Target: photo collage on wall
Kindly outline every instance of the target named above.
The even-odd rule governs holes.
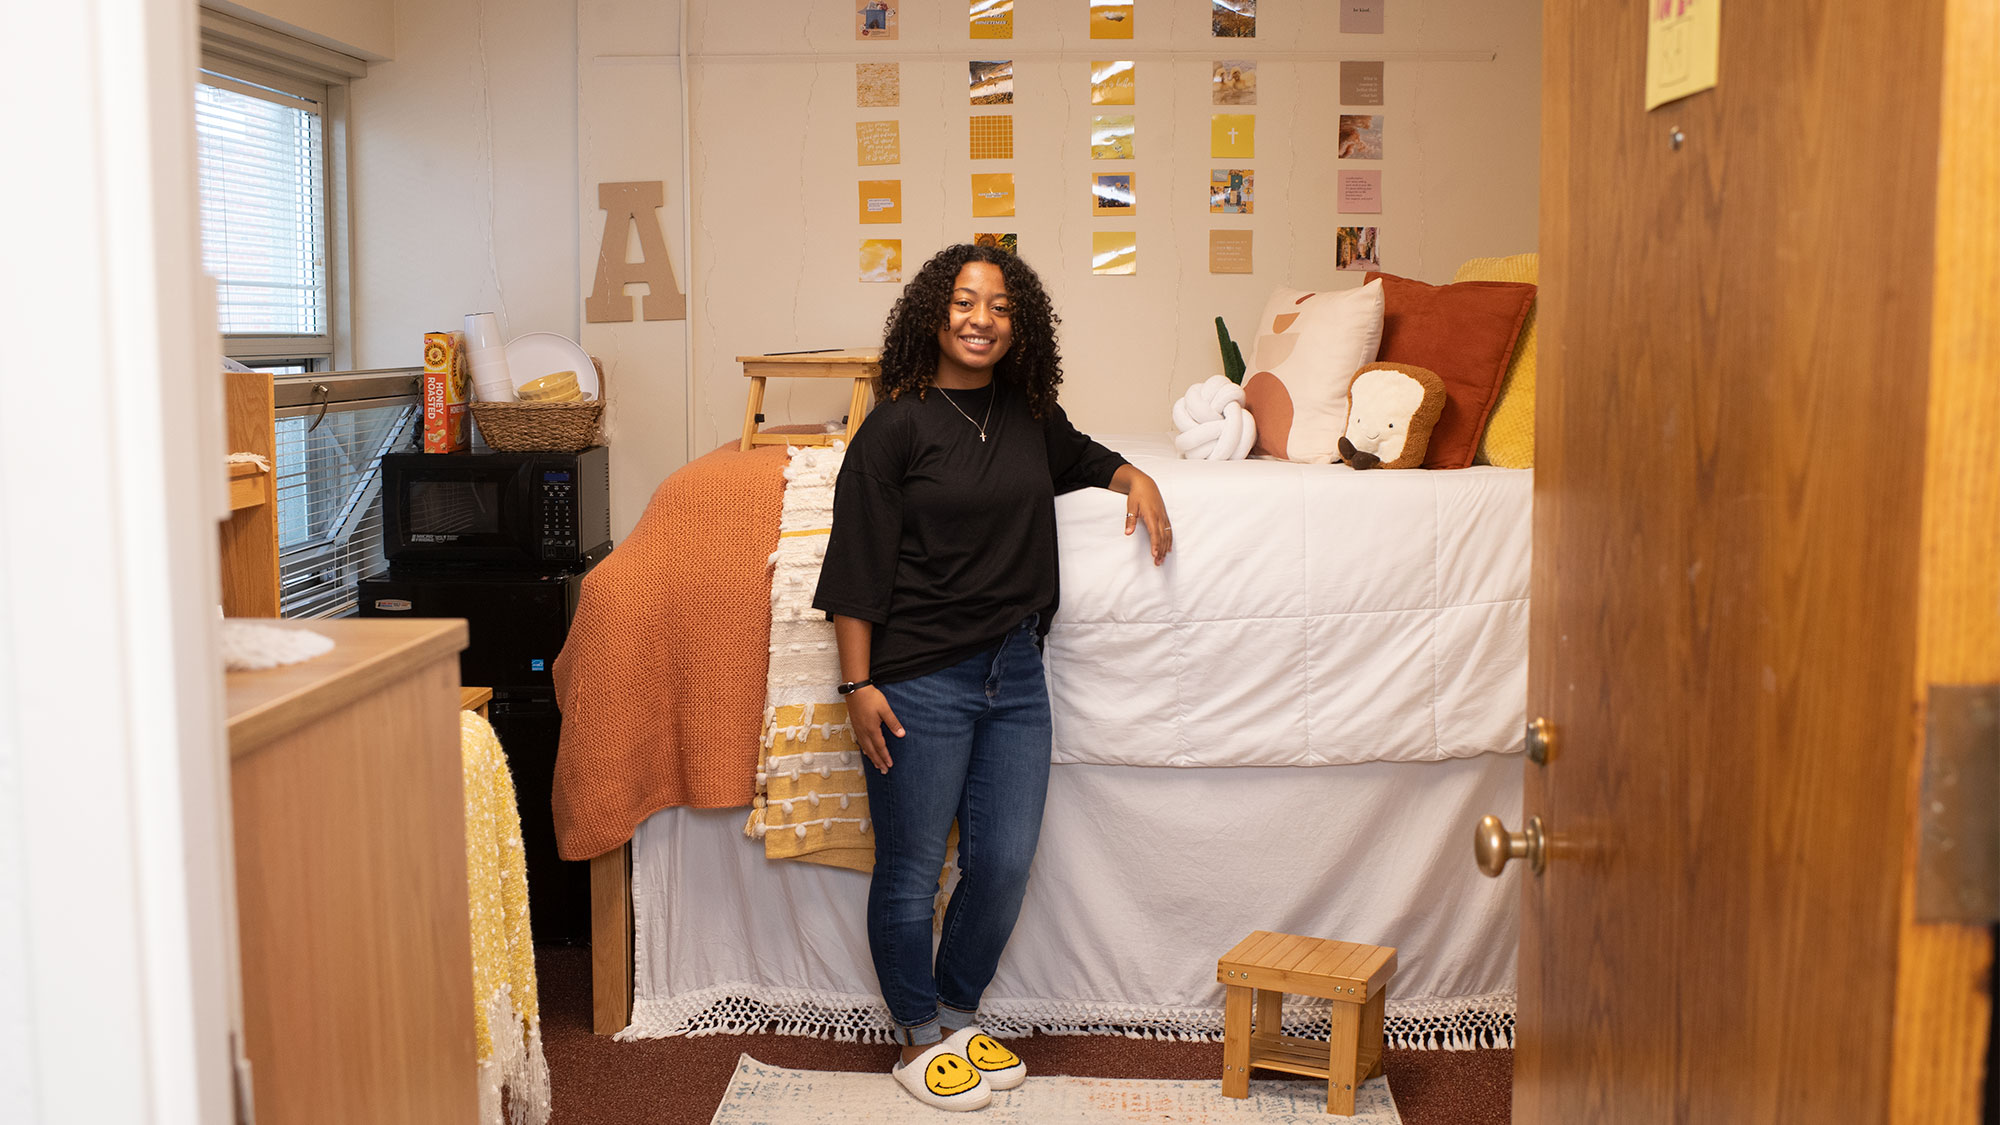
[[[1090,65],[1090,157],[1093,162],[1117,162],[1113,168],[1093,169],[1090,174],[1089,197],[1092,217],[1126,222],[1137,214],[1136,177],[1129,162],[1137,159],[1137,114],[1119,110],[1137,105],[1137,63],[1131,60],[1091,60]],[[1133,275],[1137,269],[1137,231],[1092,230],[1092,273],[1106,275]],[[1094,3],[1091,12],[1091,38],[1130,38],[1132,28],[1132,6]],[[1113,112],[1096,112],[1107,107]]]
[[[1254,59],[1226,58],[1211,62],[1211,102],[1219,111],[1210,116],[1210,166],[1207,173],[1208,209],[1211,216],[1247,217],[1255,214],[1256,177],[1254,172],[1256,113],[1247,111],[1258,105],[1258,64]],[[1209,231],[1209,272],[1216,274],[1249,274],[1254,271],[1253,234],[1247,220],[1237,225],[1213,225]],[[1257,0],[1210,0],[1212,37],[1218,39],[1254,39],[1257,35]]]
[[[899,38],[899,22],[898,3],[887,0],[864,0],[856,10],[856,40],[895,40]]]
[[[1137,176],[1128,162],[1137,160],[1137,114],[1116,111],[1117,107],[1137,106],[1137,63],[1132,60],[1092,60],[1090,64],[1090,100],[1093,110],[1111,106],[1115,112],[1093,112],[1090,119],[1089,149],[1092,162],[1119,162],[1116,168],[1094,168],[1090,174],[1089,197],[1092,217],[1126,224],[1137,215]],[[1112,276],[1127,276],[1137,274],[1137,231],[1092,228],[1092,274]],[[1091,40],[1133,39],[1137,4],[1130,0],[1090,0],[1088,33]]]
[[[972,112],[968,122],[968,156],[974,162],[1003,161],[1010,167],[1015,155],[1015,120],[1011,108],[1015,101],[1014,68],[1013,60],[974,59],[967,64],[968,99]],[[1009,227],[1015,224],[990,220],[1012,220],[1016,213],[1014,173],[1010,170],[983,170],[970,174],[970,218],[989,222],[973,224],[977,227]],[[968,0],[969,37],[973,40],[1012,40],[1014,31],[1014,6],[1012,0]],[[1007,230],[975,229],[970,240],[975,244],[1017,253],[1018,234]]]
[[[901,119],[882,116],[877,110],[900,108],[900,63],[868,61],[855,63],[855,107],[861,111],[855,123],[856,161],[858,168],[899,167],[901,162]],[[899,232],[902,219],[902,188],[901,179],[857,179],[858,221],[863,228],[882,226],[896,228],[859,239],[857,273],[860,282],[901,284],[903,277],[903,239],[883,236]],[[900,0],[850,0],[855,6],[855,36],[858,41],[894,41],[900,39]]]
[[[1093,275],[1134,275],[1138,270],[1139,154],[1138,62],[1132,59],[1090,61],[1089,180]],[[1210,273],[1249,274],[1254,271],[1253,234],[1257,205],[1256,141],[1260,67],[1248,42],[1238,54],[1211,59],[1210,161],[1206,166]],[[898,284],[903,281],[902,182],[896,176],[901,162],[901,120],[885,111],[901,108],[900,64],[892,61],[857,61],[855,138],[857,175],[857,219],[864,235],[859,244],[858,280]],[[1013,58],[967,58],[963,71],[968,111],[965,139],[970,160],[969,209],[974,243],[1017,251],[1015,155],[1015,67]],[[1344,61],[1339,64],[1335,199],[1341,219],[1382,213],[1384,142],[1384,62]],[[1015,36],[1014,0],[967,0],[967,43],[1002,47]],[[899,42],[902,0],[851,0],[857,42]],[[1088,0],[1089,39],[1132,40],[1140,14],[1138,0]],[[1337,227],[1334,264],[1341,270],[1380,269],[1379,227],[1358,225]],[[1212,39],[1254,41],[1258,35],[1258,0],[1209,0]],[[1340,0],[1341,34],[1381,34],[1385,0]],[[975,46],[969,54],[1005,53]]]
[[[1378,165],[1384,158],[1384,117],[1379,111],[1384,101],[1384,63],[1379,61],[1344,61],[1339,64],[1339,113],[1336,143],[1336,211],[1341,215],[1379,215],[1382,211],[1382,174]],[[1338,270],[1361,271],[1381,269],[1378,226],[1340,226],[1336,229],[1335,264]],[[1381,9],[1379,2],[1366,5],[1344,4],[1343,17],[1354,7],[1369,7],[1376,21],[1369,25],[1379,30]]]

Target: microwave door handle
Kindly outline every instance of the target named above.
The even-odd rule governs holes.
[[[511,486],[501,490],[501,527],[515,529],[515,548],[522,553],[524,561],[532,563],[539,560],[541,540],[538,499],[535,482],[536,473],[532,464],[523,464],[517,469]]]
[[[381,474],[381,497],[384,528],[385,549],[392,552],[409,541],[408,515],[401,492],[406,482],[397,474],[386,469]]]

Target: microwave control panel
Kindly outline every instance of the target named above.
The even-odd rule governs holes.
[[[543,559],[570,559],[576,556],[579,545],[576,537],[578,529],[576,486],[572,473],[566,470],[544,470],[540,475],[540,554]]]

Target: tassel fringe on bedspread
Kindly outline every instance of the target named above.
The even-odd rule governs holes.
[[[879,998],[777,988],[718,987],[680,995],[664,1001],[640,1001],[629,1027],[615,1037],[625,1041],[683,1035],[773,1033],[855,1042],[890,1043],[893,1023]],[[1115,1034],[1140,1039],[1214,1042],[1223,1039],[1223,1010],[1057,1001],[1018,1000],[990,1002],[980,1009],[980,1026],[996,1036]],[[1515,993],[1510,991],[1482,996],[1386,1001],[1384,1021],[1385,1043],[1394,1049],[1467,1050],[1514,1047]],[[1283,1030],[1292,1035],[1326,1038],[1330,1022],[1327,1001],[1288,996]]]
[[[812,604],[831,528],[834,486],[844,455],[844,445],[790,449],[777,549],[772,554],[770,659],[755,801],[744,834],[763,841],[768,859],[796,859],[865,872],[872,869],[874,847],[860,754],[837,686],[840,669],[834,627]]]
[[[504,752],[488,720],[468,710],[460,714],[466,810],[466,836],[474,980],[474,1021],[476,1034],[481,1125],[547,1125],[551,1114],[551,1085],[540,1032],[537,985],[527,892],[526,870],[516,798]]]

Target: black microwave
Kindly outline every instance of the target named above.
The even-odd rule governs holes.
[[[464,452],[443,454],[415,452],[390,453],[382,457],[384,552],[390,563],[470,563],[541,570],[583,568],[604,555],[610,548],[608,448],[598,445],[573,453]]]

